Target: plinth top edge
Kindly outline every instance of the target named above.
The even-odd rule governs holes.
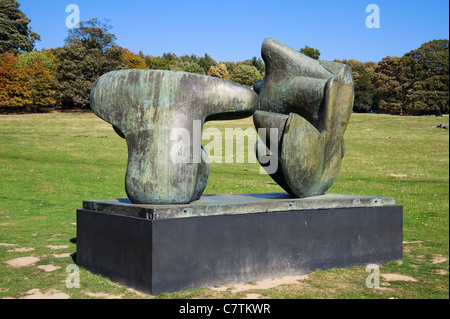
[[[186,204],[162,205],[140,204],[132,204],[129,199],[121,199],[121,198],[98,200],[89,200],[83,201],[83,208],[89,210],[155,220],[159,219],[180,218],[203,216],[258,213],[271,213],[291,211],[339,208],[364,207],[396,206],[396,199],[392,197],[386,197],[340,194],[327,194],[305,198],[295,198],[286,193],[256,193],[252,194],[207,194],[202,196],[199,200]]]

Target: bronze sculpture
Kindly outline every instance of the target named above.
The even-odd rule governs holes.
[[[331,186],[337,177],[344,152],[343,136],[352,111],[354,94],[352,74],[350,67],[341,63],[314,60],[274,39],[269,38],[264,40],[262,47],[262,56],[266,66],[266,75],[262,81],[255,83],[254,88],[259,95],[258,111],[253,116],[255,127],[260,128],[278,127],[279,138],[278,145],[278,171],[268,173],[285,191],[296,197],[306,197],[324,194]]]
[[[324,194],[337,177],[344,151],[343,136],[353,107],[353,83],[351,69],[347,66],[336,62],[314,60],[276,40],[269,38],[262,44],[262,56],[266,64],[266,77],[253,85],[254,91],[230,81],[192,73],[155,70],[123,70],[107,73],[98,79],[91,90],[91,107],[95,114],[112,125],[118,134],[126,139],[128,147],[128,161],[125,184],[128,197],[133,203],[146,204],[184,204],[199,199],[207,184],[209,169],[206,152],[194,140],[206,121],[244,118],[252,115],[256,128],[278,128],[278,151],[274,155],[279,164],[276,171],[268,173],[281,187],[294,197],[305,197]],[[185,155],[185,161],[173,161],[173,132],[180,128],[186,131],[190,139],[182,141],[176,151]],[[270,148],[269,141],[265,145],[259,145],[259,149]]]
[[[193,140],[195,134],[201,134],[202,125],[207,121],[244,118],[252,115],[256,109],[257,95],[252,91],[242,86],[225,80],[192,73],[155,70],[121,70],[107,73],[98,79],[91,91],[91,107],[95,114],[112,125],[121,137],[126,138],[128,149],[128,162],[125,180],[125,186],[128,197],[133,203],[148,204],[185,204],[199,198],[205,189],[209,173],[209,162],[204,160],[207,155],[200,144],[196,145]],[[175,150],[184,152],[185,160],[173,161],[171,142],[174,132],[182,128],[189,133],[188,140],[182,141],[188,147]],[[198,131],[194,132],[195,123],[199,124]]]

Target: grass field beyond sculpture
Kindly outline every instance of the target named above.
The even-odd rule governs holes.
[[[112,127],[91,113],[54,113],[0,116],[0,298],[156,298],[145,296],[80,268],[78,288],[71,286],[74,262],[72,256],[76,251],[76,209],[81,208],[83,200],[115,198],[125,198],[124,179],[127,161],[127,148],[124,140],[117,136]],[[263,283],[250,283],[234,287],[197,289],[157,296],[161,298],[348,298],[449,298],[449,131],[434,126],[449,123],[448,117],[405,117],[382,115],[352,114],[348,128],[344,136],[346,151],[338,178],[328,193],[354,194],[395,197],[404,210],[404,257],[402,263],[392,262],[380,267],[379,288],[370,288],[366,285],[369,274],[364,266],[313,272],[306,276]],[[253,152],[253,144],[242,154],[230,154],[233,163],[212,163],[208,185],[204,193],[239,193],[282,192],[281,188],[266,175],[260,173],[260,164],[247,162],[248,151]],[[253,128],[252,118],[235,121],[210,122],[204,127],[218,128],[222,133],[227,128]]]

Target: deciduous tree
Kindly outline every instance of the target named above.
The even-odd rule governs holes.
[[[240,65],[236,66],[231,76],[231,81],[238,83],[242,85],[250,87],[252,85],[256,82],[262,79],[262,77],[258,70],[253,66],[242,64]]]
[[[405,114],[405,104],[406,94],[412,84],[412,80],[410,72],[410,61],[402,57],[389,56],[384,58],[379,62],[376,70],[373,75],[373,82],[375,87],[378,100],[378,111],[384,113],[398,114],[401,115]]]
[[[105,51],[110,48],[116,45],[115,42],[116,38],[115,34],[111,33],[112,26],[108,24],[108,21],[102,22],[98,21],[98,19],[94,18],[87,21],[81,21],[75,28],[69,29],[67,38],[65,40],[66,45],[80,45],[88,49],[97,49],[101,51]]]
[[[217,64],[217,62],[210,56],[206,53],[205,53],[204,57],[199,57],[197,63],[204,69],[205,73],[203,74],[207,74],[207,73],[211,67],[212,66],[216,66]]]
[[[157,57],[147,56],[145,59],[146,65],[147,65],[149,69],[164,70],[170,70],[170,62],[167,60],[161,57]]]
[[[57,100],[62,106],[68,108],[75,107],[88,108],[89,104],[90,91],[95,81],[102,75],[110,71],[126,68],[126,62],[124,58],[124,49],[114,44],[115,35],[108,32],[112,28],[108,25],[99,23],[95,18],[86,22],[79,23],[84,28],[78,32],[70,30],[66,40],[67,44],[63,47],[56,50],[56,55],[59,61],[58,66]]]
[[[54,76],[48,67],[46,67],[44,60],[38,55],[37,58],[29,62],[25,70],[27,75],[27,79],[30,92],[31,90],[31,101],[30,108],[35,111],[41,107],[47,107],[54,106],[56,102],[54,97],[55,81]]]
[[[17,59],[12,53],[4,53],[0,55],[0,107],[13,108],[19,108],[31,104],[31,92],[28,87],[27,76],[23,68],[19,66]]]
[[[55,58],[48,49],[40,52],[34,51],[27,53],[23,52],[18,55],[18,64],[25,72],[27,76],[28,88],[30,90],[31,98],[30,104],[28,108],[35,111],[41,107],[49,107],[54,106],[56,102],[55,97],[57,63]]]
[[[449,40],[434,40],[423,44],[417,49],[409,52],[405,54],[405,58],[411,59],[412,68],[414,79],[410,89],[407,93],[406,100],[406,107],[409,114],[441,114],[449,112]]]
[[[148,67],[144,58],[140,55],[134,53],[127,49],[124,49],[123,56],[125,60],[126,67],[129,69],[148,69]]]
[[[305,45],[305,47],[299,50],[301,53],[305,55],[314,59],[318,60],[321,54],[320,50],[314,48],[307,45]]]
[[[178,64],[182,71],[199,74],[203,74],[204,76],[205,72],[204,70],[198,63],[194,62],[182,61]]]
[[[368,112],[372,110],[374,106],[374,97],[375,91],[374,87],[372,83],[372,73],[370,69],[366,68],[365,64],[359,64],[353,72],[354,88],[354,100],[353,111],[363,113]]]
[[[420,48],[407,53],[401,57],[387,57],[380,61],[373,75],[373,83],[375,85],[379,111],[394,114],[407,114],[411,115],[434,114],[448,113],[449,105],[449,55],[448,40],[434,40],[423,44]]]
[[[208,75],[211,76],[227,80],[230,80],[231,78],[226,66],[224,63],[221,63],[216,66],[211,66],[208,72]]]

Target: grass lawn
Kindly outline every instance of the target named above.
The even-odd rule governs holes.
[[[394,197],[404,209],[404,257],[402,263],[392,262],[380,267],[380,288],[366,287],[366,279],[369,274],[363,266],[312,272],[304,279],[262,290],[256,283],[249,283],[246,290],[227,289],[223,291],[203,288],[156,296],[145,296],[80,268],[80,288],[68,288],[65,281],[71,273],[66,267],[75,263],[70,255],[76,252],[76,209],[81,208],[83,200],[127,197],[123,186],[127,160],[126,142],[117,136],[108,124],[90,113],[56,113],[0,116],[0,298],[18,298],[49,295],[55,297],[94,298],[243,298],[248,295],[261,298],[363,298],[436,299],[449,298],[449,130],[433,127],[438,124],[448,124],[449,117],[404,117],[383,115],[353,114],[345,136],[346,153],[338,179],[328,192]],[[237,163],[239,156],[229,155],[237,159],[231,164],[213,162],[206,193],[250,193],[283,191],[267,175],[259,174],[259,163]],[[246,128],[254,126],[250,118],[245,120],[207,123],[205,128]]]

